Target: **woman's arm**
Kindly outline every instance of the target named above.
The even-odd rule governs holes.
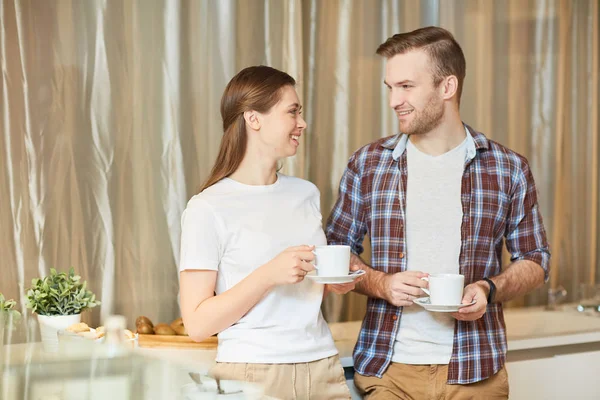
[[[208,270],[185,270],[180,273],[180,289],[182,318],[189,336],[196,341],[200,341],[231,326],[239,320],[253,307],[275,286],[285,284],[292,284],[302,281],[307,273],[315,269],[310,262],[314,259],[313,246],[298,246],[286,249],[271,261],[257,269],[230,289],[216,296],[214,295],[218,271]]]
[[[180,288],[182,317],[188,333],[192,340],[200,341],[231,326],[240,319],[265,296],[272,287],[271,281],[262,277],[259,269],[245,278],[232,288],[217,296],[214,295],[217,276],[217,271],[203,270],[188,270],[180,272]]]

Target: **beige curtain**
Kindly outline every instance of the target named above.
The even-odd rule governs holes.
[[[195,193],[215,159],[221,136],[219,100],[226,83],[241,67],[265,63],[287,71],[297,79],[309,126],[300,153],[284,164],[284,172],[314,181],[321,190],[323,215],[326,219],[336,197],[338,183],[350,153],[369,141],[395,133],[396,123],[387,105],[382,60],[373,55],[377,45],[393,33],[437,24],[452,30],[463,47],[468,65],[462,110],[465,121],[528,157],[537,180],[541,206],[554,250],[552,286],[564,285],[575,300],[578,283],[595,281],[598,268],[598,84],[599,66],[598,1],[534,0],[487,1],[385,0],[125,0],[121,1],[71,0],[38,1],[0,0],[0,244],[3,256],[0,265],[0,292],[22,304],[31,278],[45,275],[52,266],[62,270],[74,266],[104,303],[101,308],[83,318],[94,323],[110,313],[124,314],[131,320],[142,313],[159,322],[177,318],[179,219],[188,198]],[[329,297],[324,310],[329,321],[361,318],[365,298],[353,295]],[[513,304],[544,304],[547,286]]]

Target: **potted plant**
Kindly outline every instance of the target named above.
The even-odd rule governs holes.
[[[42,279],[36,278],[32,280],[32,287],[27,291],[26,300],[26,307],[32,310],[37,316],[43,344],[46,351],[57,351],[58,347],[57,332],[81,321],[81,312],[88,310],[100,304],[91,291],[87,289],[87,282],[81,282],[81,277],[75,274],[72,267],[68,274],[51,269],[49,275]]]
[[[0,312],[2,312],[6,314],[4,315],[9,315],[17,318],[20,317],[20,312],[13,308],[16,304],[16,301],[12,300],[6,300],[2,293],[0,293]]]
[[[5,327],[12,329],[17,321],[18,322],[21,316],[20,312],[15,309],[16,301],[12,300],[6,300],[3,294],[1,292],[0,295],[0,339]]]
[[[21,314],[15,309],[16,301],[12,300],[6,300],[1,292],[0,295],[0,347],[4,346],[4,337],[5,333],[11,336],[11,332],[15,329],[16,323],[20,320]],[[0,348],[0,354],[3,352]]]

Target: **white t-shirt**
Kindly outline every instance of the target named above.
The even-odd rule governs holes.
[[[406,201],[406,212],[407,270],[416,270],[429,273],[459,273],[459,260],[461,245],[461,225],[462,221],[461,184],[467,150],[468,136],[458,147],[438,156],[430,156],[418,150],[409,140],[406,147],[408,175]],[[392,361],[407,364],[449,364],[453,345],[455,319],[447,313],[430,312],[416,305],[403,308],[398,334],[397,334]]]
[[[218,270],[216,289],[217,295],[231,288],[257,268],[267,263],[288,247],[302,245],[326,245],[320,210],[320,194],[316,186],[304,180],[279,174],[277,181],[273,185],[259,186],[246,185],[228,178],[222,180],[192,198],[182,216],[182,230],[180,270]],[[299,283],[277,286],[236,323],[218,334],[219,343],[216,360],[220,362],[264,363],[289,363],[310,362],[337,354],[331,333],[321,313],[323,286],[306,279]]]

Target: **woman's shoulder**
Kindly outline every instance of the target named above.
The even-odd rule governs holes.
[[[221,182],[218,182],[213,185],[205,189],[201,192],[196,194],[190,198],[187,204],[187,209],[214,209],[218,205],[220,201],[219,199],[223,197],[223,190]]]
[[[190,211],[194,213],[214,213],[214,208],[212,204],[211,198],[203,192],[195,195],[191,198],[188,201],[184,211],[185,213],[189,213]]]
[[[188,202],[188,206],[205,207],[209,205],[218,205],[220,201],[222,201],[224,197],[231,195],[232,189],[231,187],[228,187],[228,183],[227,179],[223,179],[206,188],[201,192],[194,195]]]
[[[316,189],[318,187],[313,183],[305,179],[299,178],[296,176],[286,175],[279,173],[279,178],[283,181],[281,182],[286,183],[289,185],[293,185],[303,187],[311,187]]]
[[[312,191],[319,192],[319,190],[315,184],[307,180],[300,178],[292,176],[282,174],[278,174],[279,178],[283,181],[281,182],[288,187],[292,187],[300,189],[304,191],[308,190]]]

